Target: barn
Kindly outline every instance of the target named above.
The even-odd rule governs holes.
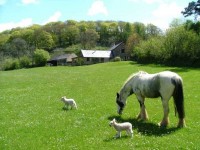
[[[84,64],[88,64],[101,63],[110,61],[116,57],[120,57],[122,61],[123,60],[129,60],[130,58],[130,54],[125,51],[125,46],[123,42],[122,41],[121,43],[114,45],[108,50],[81,50],[81,57],[83,58]]]
[[[77,58],[77,55],[73,53],[69,54],[64,54],[56,56],[55,56],[46,62],[52,66],[65,65],[72,65],[73,61],[73,59]]]

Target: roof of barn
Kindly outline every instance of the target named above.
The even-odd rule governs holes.
[[[54,61],[58,60],[67,59],[67,61],[72,61],[72,59],[77,57],[77,55],[73,53],[71,54],[64,54],[56,56],[50,59],[49,61]]]
[[[100,58],[110,58],[111,56],[111,51],[99,50],[81,50],[83,57],[87,57]]]

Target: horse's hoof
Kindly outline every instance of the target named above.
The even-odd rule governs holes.
[[[166,128],[167,126],[167,124],[164,124],[160,122],[159,121],[158,126],[161,128]]]
[[[178,123],[177,128],[183,128],[187,126],[184,124],[179,124]]]
[[[186,127],[185,120],[183,119],[184,120],[179,120],[179,122],[177,126],[177,128],[181,128]]]

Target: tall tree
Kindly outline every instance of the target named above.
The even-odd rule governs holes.
[[[183,12],[182,10],[182,14],[186,17],[193,15],[195,16],[195,19],[197,19],[197,16],[200,15],[200,0],[197,0],[197,2],[191,1],[193,2],[190,2],[186,8],[185,8]]]
[[[135,22],[134,25],[134,33],[136,33],[143,39],[144,39],[146,38],[145,29],[146,31],[145,26],[144,24],[139,22]]]
[[[44,49],[49,51],[52,50],[53,46],[54,48],[54,41],[50,33],[47,32],[42,30],[37,30],[37,32],[36,30],[34,34],[35,42],[35,47],[40,49]]]
[[[152,24],[147,24],[146,29],[146,34],[147,38],[153,37],[161,35],[162,32],[161,29],[160,29],[156,26]]]
[[[13,39],[12,43],[11,43],[13,51],[13,56],[18,57],[16,58],[20,59],[20,57],[26,54],[27,46],[27,44],[25,40],[20,38],[16,38],[14,39]]]
[[[90,49],[95,47],[98,39],[99,39],[99,35],[98,34],[95,30],[89,29],[85,32],[82,32],[80,36],[80,40],[81,44],[82,45],[84,49]]]

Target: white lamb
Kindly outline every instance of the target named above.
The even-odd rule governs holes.
[[[115,138],[120,138],[121,136],[121,131],[126,130],[128,136],[129,134],[131,137],[132,138],[133,137],[132,124],[128,122],[121,123],[117,123],[115,119],[113,119],[109,124],[109,125],[114,127],[117,131],[117,135],[116,133]]]
[[[71,110],[73,108],[77,109],[77,106],[75,101],[73,100],[75,99],[67,99],[66,96],[63,96],[61,99],[61,101],[63,101],[65,105],[66,108],[68,109],[69,106],[71,106]]]

